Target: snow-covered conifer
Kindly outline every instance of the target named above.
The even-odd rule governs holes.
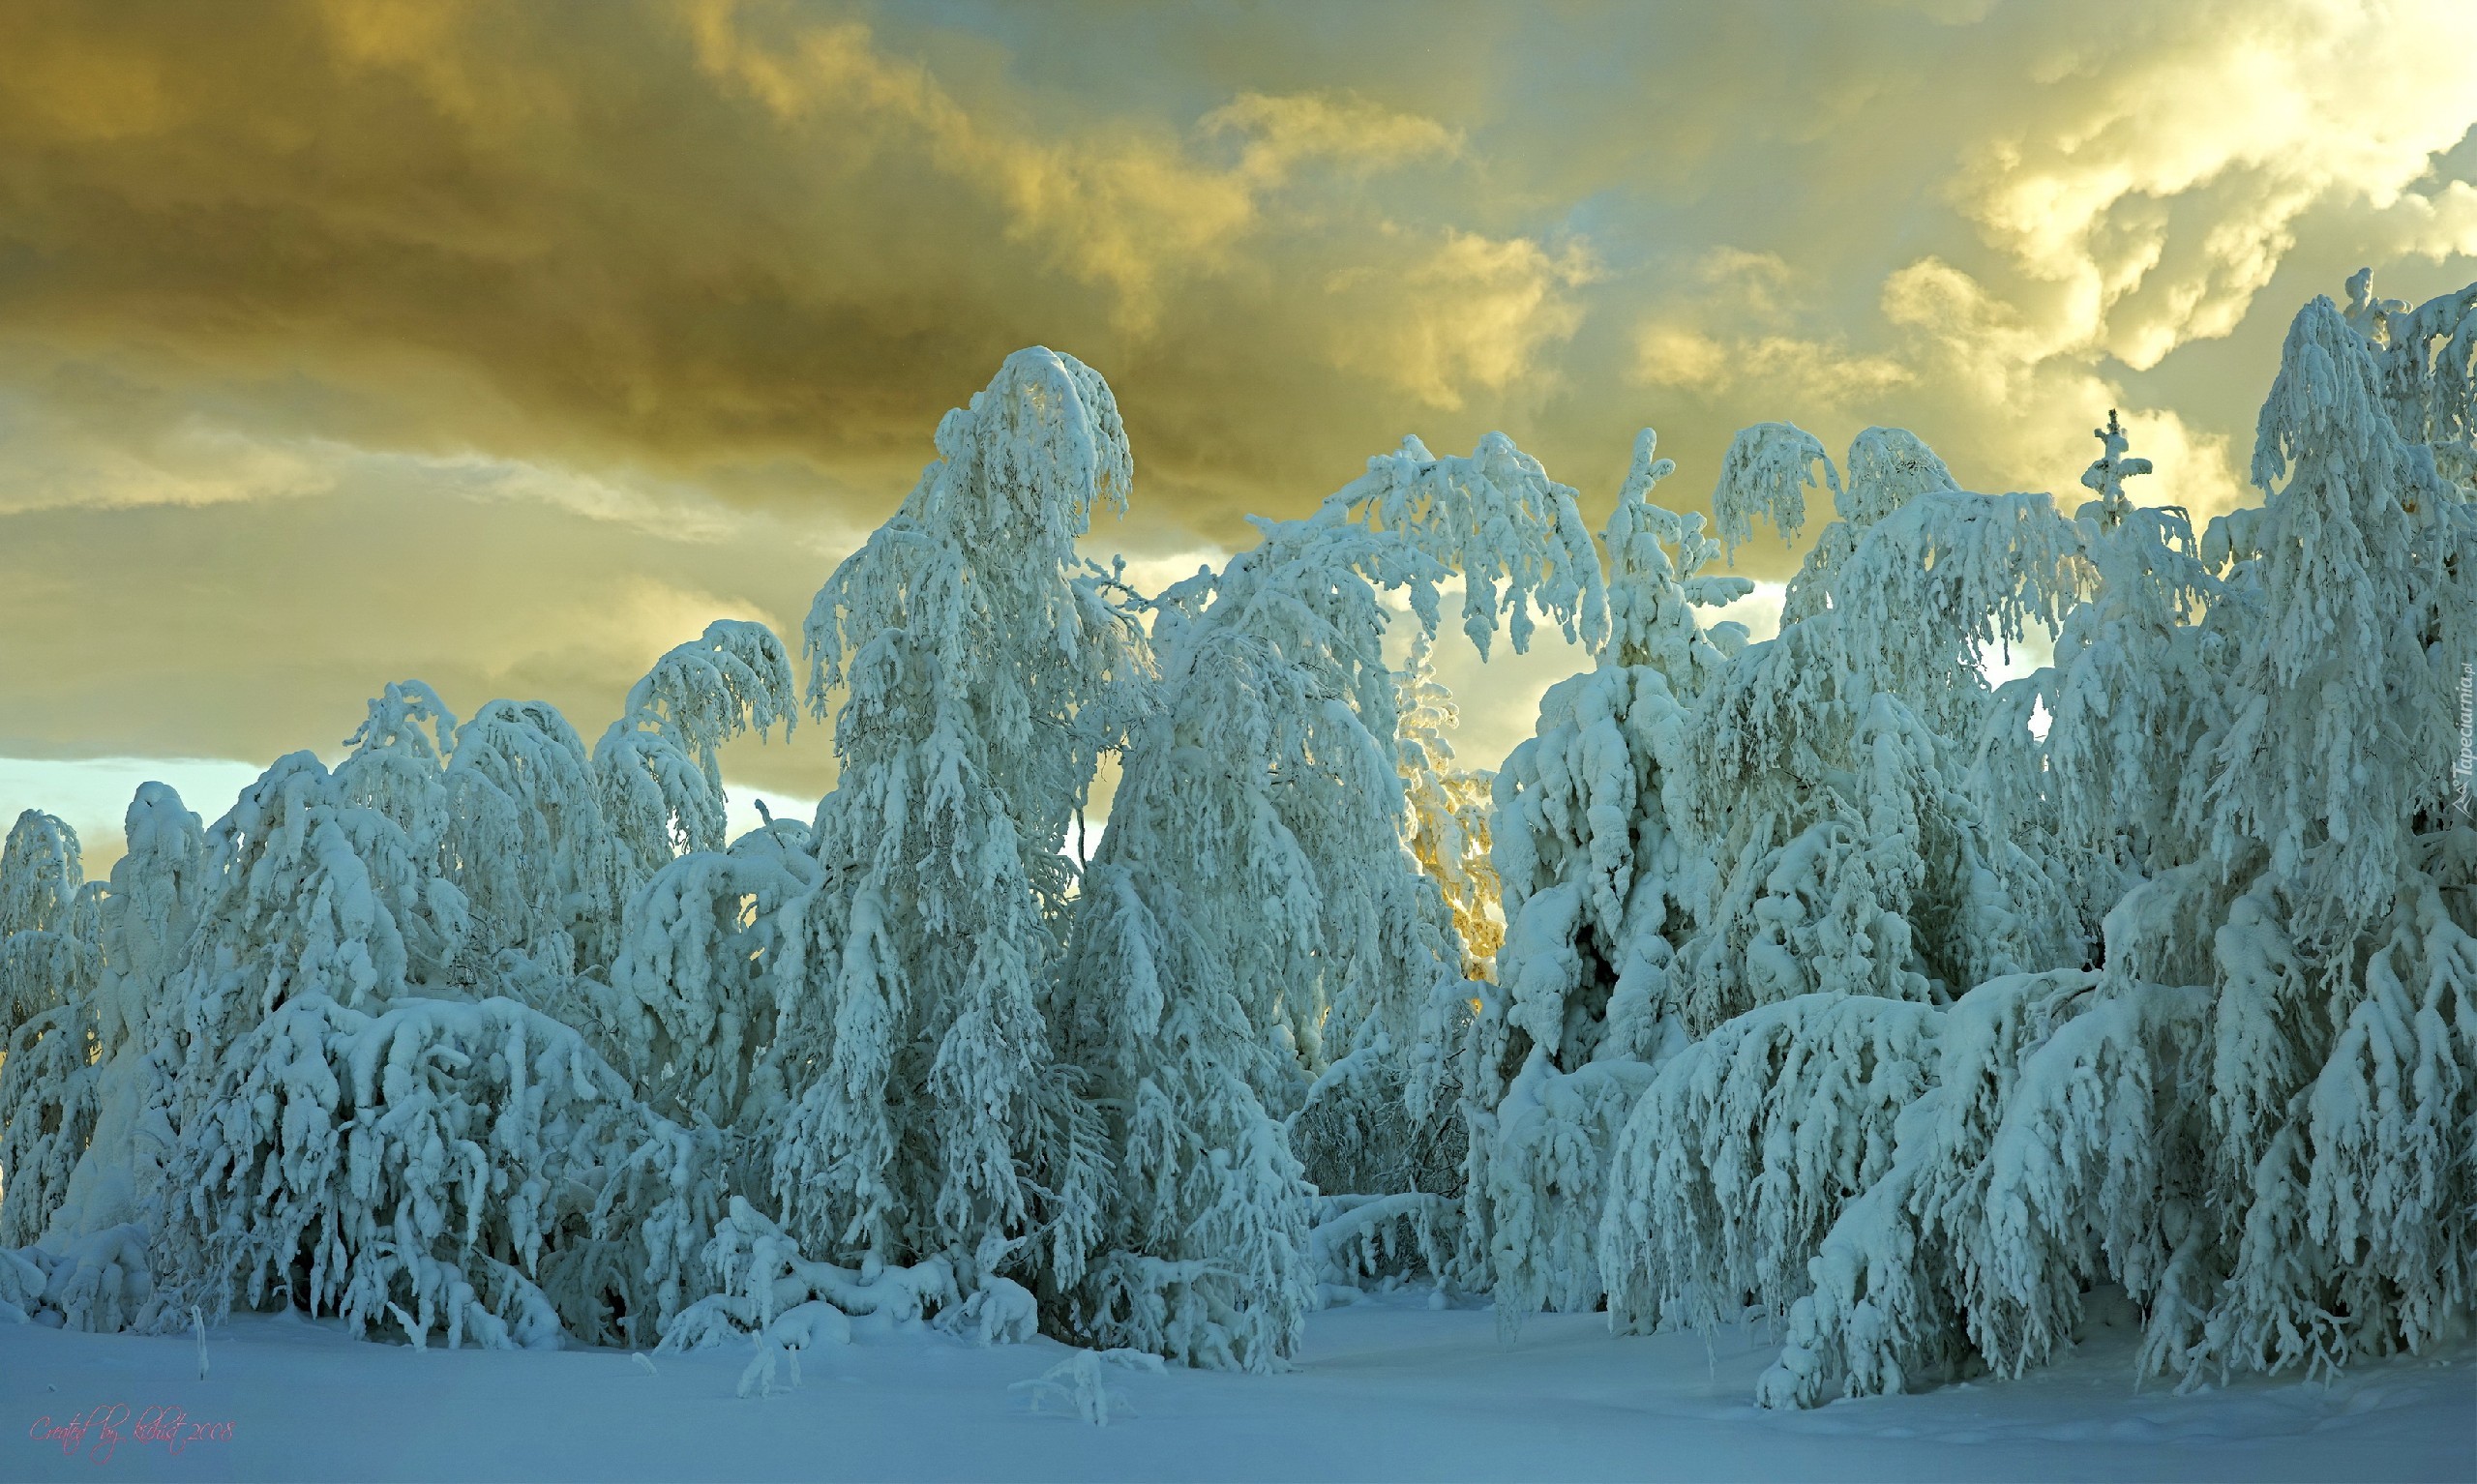
[[[778,996],[784,905],[821,885],[821,871],[814,857],[761,829],[727,852],[699,851],[680,856],[659,870],[629,905],[609,992],[599,1015],[617,1063],[630,1074],[642,1096],[668,1116],[759,1137],[764,1120],[781,1115],[785,1088],[776,1054],[783,1006]]]
[[[1777,1317],[1810,1291],[1807,1264],[1851,1192],[1867,1190],[1884,1174],[1893,1158],[1895,1120],[1932,1083],[1941,1018],[1931,1006],[1839,994],[1814,994],[1774,1003],[1736,1018],[1668,1060],[1629,1116],[1612,1153],[1599,1250],[1613,1325],[1626,1329],[1683,1323],[1708,1332],[1740,1319],[1749,1302]]]
[[[95,1119],[93,992],[104,970],[97,894],[83,879],[79,842],[71,826],[49,815],[31,809],[20,814],[0,849],[0,1247],[23,1247],[42,1232],[61,1200]]]
[[[2207,606],[2232,598],[2201,561],[2198,541],[2182,507],[2135,505],[2124,488],[2126,479],[2152,472],[2149,460],[2128,457],[2129,438],[2111,410],[2108,426],[2093,430],[2104,449],[2081,478],[2095,495],[2074,517],[2095,582],[2086,600],[2072,608],[2057,631],[2051,665],[1999,687],[1986,711],[1971,779],[1972,793],[1992,825],[2048,863],[2072,905],[2078,937],[2095,943],[2100,922],[2125,892],[2151,874],[2193,857],[2192,828],[2178,825],[2177,783],[2220,699],[2209,671],[2226,661],[2227,635],[2197,622]]]
[[[1497,777],[1496,862],[1504,887],[1507,935],[1462,1056],[1470,1144],[1463,1233],[1469,1255],[1509,1325],[1536,1308],[1590,1309],[1604,1291],[1592,1251],[1610,1145],[1659,1057],[1678,1043],[1674,953],[1699,915],[1705,874],[1683,824],[1689,710],[1724,664],[1693,609],[1734,600],[1751,584],[1699,571],[1719,551],[1696,517],[1680,517],[1650,502],[1654,489],[1674,467],[1645,429],[1602,540],[1610,560],[1607,588],[1614,632],[1595,669],[1560,682],[1543,697],[1535,735],[1515,749]]]
[[[377,1323],[421,1343],[435,1329],[452,1345],[556,1346],[565,1334],[593,1344],[648,1342],[683,1304],[691,1261],[721,1212],[710,1143],[650,1113],[578,1033],[510,1000],[452,1001],[408,997],[357,1009],[312,989],[286,998],[219,1057],[164,1172],[164,1207],[157,1236],[159,1322],[178,1326],[192,1303],[218,1317],[234,1305],[283,1300],[342,1317],[355,1335]]]
[[[1061,847],[1088,793],[1097,757],[1121,732],[1144,664],[1141,634],[1115,579],[1074,554],[1096,504],[1123,504],[1133,467],[1114,401],[1098,374],[1071,358],[1038,347],[1011,355],[990,386],[940,424],[935,460],[902,507],[820,590],[805,629],[812,709],[834,716],[839,786],[820,803],[811,840],[819,876],[782,906],[774,970],[788,1107],[772,1143],[774,1213],[811,1258],[875,1270],[943,1257],[969,1289],[997,1266],[1023,1270],[1050,1300],[1078,1281],[1095,1236],[1101,1170],[1090,1110],[1074,1093],[1075,1070],[1055,1060],[1039,989],[1059,951],[1057,912],[1074,884]]]
[[[2123,885],[2104,921],[2104,968],[1994,979],[1944,1010],[1935,1085],[1898,1115],[1893,1163],[1841,1211],[1809,1264],[1813,1290],[1789,1308],[1789,1345],[1759,1389],[1775,1405],[1911,1385],[1981,1365],[2015,1375],[2064,1343],[2088,1287],[2117,1283],[2148,1316],[2142,1366],[2194,1380],[2239,1368],[2319,1370],[2465,1332],[2471,1281],[2472,929],[2468,835],[2447,801],[2457,723],[2452,658],[2468,647],[2471,507],[2430,448],[2402,438],[2400,408],[2466,395],[2448,295],[2424,329],[2442,369],[2393,379],[2397,306],[2373,305],[2362,282],[2354,317],[2318,299],[2297,317],[2262,419],[2253,470],[2264,502],[2215,521],[2196,549],[2175,512],[2144,512],[2120,498],[2132,461],[2112,425],[2079,525],[2099,592],[2066,622],[2056,667],[2028,688],[2053,714],[2044,758],[2018,742],[2018,698],[1993,718],[2014,760],[1982,768],[1982,786],[2036,781],[2055,852],[2083,855],[2082,910]]]
[[[367,1007],[404,994],[408,983],[442,983],[469,926],[463,898],[393,817],[347,795],[346,786],[305,751],[278,759],[210,829],[196,933],[173,993],[180,1002],[178,1067],[201,1075],[244,1032],[295,994],[317,994],[351,1007]]]
[[[1806,993],[1862,993],[1896,998],[1949,997],[1983,978],[2078,962],[2058,881],[2044,864],[1997,835],[1964,788],[1967,762],[1990,706],[1981,656],[2021,640],[2031,624],[2051,631],[2089,580],[2076,531],[2043,495],[1985,496],[1954,490],[1940,461],[1907,433],[1871,429],[1854,443],[1838,525],[1855,536],[1819,575],[1812,555],[1801,580],[1820,579],[1825,597],[1768,642],[1746,647],[1713,689],[1694,732],[1692,816],[1721,873],[1706,925],[1687,951],[1692,1028],[1696,1034],[1755,1004]]]
[[[1443,894],[1405,847],[1399,676],[1386,662],[1387,590],[1402,592],[1423,635],[1439,624],[1441,584],[1458,574],[1464,585],[1464,631],[1484,654],[1499,622],[1526,648],[1536,607],[1573,636],[1597,641],[1606,619],[1600,574],[1572,495],[1501,434],[1489,434],[1469,458],[1437,459],[1412,439],[1299,521],[1259,521],[1260,546],[1164,596],[1154,638],[1163,646],[1161,705],[1134,739],[1060,979],[1074,998],[1064,1029],[1110,1117],[1120,1174],[1083,1321],[1096,1337],[1201,1364],[1268,1368],[1291,1352],[1309,1291],[1302,1171],[1274,1119],[1298,1111],[1293,1136],[1443,1138],[1432,1096],[1417,1104],[1402,1063],[1437,1005],[1463,995],[1462,954]],[[1309,1145],[1327,1179],[1447,1165],[1420,1150],[1342,1152]],[[1399,1097],[1400,1117],[1373,1112]]]
[[[92,1001],[94,1120],[44,1238],[53,1248],[151,1218],[161,1161],[170,1144],[164,1067],[157,1054],[179,1022],[179,1006],[168,992],[187,952],[201,898],[205,836],[200,820],[166,784],[141,783],[124,815],[126,852],[114,864],[100,910],[104,970]]]
[[[2181,813],[2202,826],[2202,863],[2229,906],[2215,933],[2208,1108],[2222,1198],[2223,1282],[2207,1316],[2158,1346],[2185,1368],[2335,1366],[2355,1355],[2422,1348],[2464,1326],[2477,1246],[2465,1213],[2476,1203],[2477,1000],[2471,1000],[2477,854],[2451,789],[2462,721],[2459,696],[2477,638],[2477,505],[2438,469],[2437,449],[2401,437],[2400,405],[2432,401],[2411,425],[2448,438],[2470,425],[2465,292],[2390,324],[2391,349],[2429,358],[2403,387],[2389,357],[2322,298],[2297,315],[2259,425],[2253,473],[2264,504],[2213,522],[2204,546],[2247,595],[2209,615],[2232,632],[2223,708],[2185,777]]]
[[[1806,1172],[1787,1183],[1813,1198],[1857,1190],[1817,1243],[1804,1232],[1811,1291],[1789,1304],[1783,1353],[1757,1385],[1766,1406],[1811,1406],[1841,1395],[1901,1390],[1956,1378],[1981,1365],[2015,1377],[2072,1340],[2085,1291],[2120,1283],[2137,1304],[2175,1307],[2183,1278],[2179,1244],[2201,1221],[2195,1167],[2178,1126],[2190,1113],[2174,1059],[2159,1053],[2202,1022],[2202,994],[2071,970],[1992,980],[1942,1012],[1932,1087],[1896,1114],[1892,1160],[1869,1159],[1867,1171]],[[1852,1084],[1822,1109],[1821,1127],[1846,1126],[1851,1103],[1878,1110],[1873,1088]],[[1779,1311],[1779,1289],[1755,1290]]]

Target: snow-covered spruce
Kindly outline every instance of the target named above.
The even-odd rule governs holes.
[[[170,987],[194,931],[202,891],[206,840],[199,818],[169,786],[150,782],[139,786],[124,815],[126,851],[114,865],[100,906],[103,970],[90,1009],[95,1059],[91,1071],[94,1116],[43,1241],[65,1253],[69,1245],[131,1224],[151,1230],[161,1161],[171,1145],[165,1068],[160,1054],[175,1022]]]
[[[1895,1121],[1932,1083],[1942,1016],[1930,1005],[1819,993],[1776,1002],[1734,1019],[1667,1061],[1628,1117],[1612,1154],[1598,1246],[1612,1325],[1638,1330],[1684,1323],[1708,1332],[1740,1320],[1749,1301],[1777,1316],[1809,1291],[1807,1265],[1849,1194],[1873,1187],[1893,1161]]]
[[[1964,494],[1918,440],[1889,429],[1861,434],[1842,483],[1810,438],[1782,424],[1744,434],[1715,498],[1726,528],[1745,533],[1752,512],[1796,521],[1818,460],[1843,518],[1801,579],[1819,597],[1773,641],[1740,648],[1738,635],[1703,636],[1690,608],[1738,596],[1744,584],[1696,575],[1718,547],[1642,497],[1664,468],[1643,445],[1609,538],[1615,589],[1634,630],[1594,674],[1564,683],[1544,700],[1539,733],[1502,774],[1499,858],[1511,920],[1497,993],[1474,1041],[1473,1172],[1465,1229],[1488,1264],[1507,1322],[1534,1308],[1595,1306],[1609,1289],[1596,1248],[1624,1267],[1645,1314],[1674,1307],[1682,1293],[1736,1283],[1747,1244],[1639,1157],[1624,1171],[1630,1189],[1608,1184],[1610,1148],[1661,1058],[1751,1009],[1810,994],[1932,1003],[1990,974],[2078,962],[2078,948],[2044,907],[2057,893],[2039,864],[1994,834],[1965,793],[1962,738],[1975,737],[1986,694],[1974,664],[1983,650],[2052,622],[2083,579],[2071,529],[2040,496]],[[1669,1097],[1641,1116],[1742,1121],[1744,1108]],[[1646,1271],[1636,1217],[1704,1226],[1663,1234],[1665,1273]],[[1723,1130],[1656,1121],[1633,1140],[1715,1147]],[[1830,1211],[1788,1198],[1807,1229]]]
[[[52,816],[29,809],[18,816],[0,850],[0,1248],[18,1248],[35,1241],[65,1196],[70,1176],[88,1141],[96,1116],[94,990],[103,972],[100,898],[95,883],[84,882],[79,843],[74,830]]]
[[[1750,584],[1699,571],[1718,550],[1694,517],[1679,517],[1651,503],[1652,490],[1673,468],[1645,429],[1603,539],[1612,563],[1607,585],[1614,631],[1595,669],[1561,682],[1544,696],[1534,736],[1517,747],[1496,778],[1494,854],[1508,926],[1493,987],[1482,992],[1459,1057],[1470,1134],[1462,1232],[1465,1264],[1495,1295],[1508,1325],[1536,1308],[1590,1309],[1605,1291],[1592,1254],[1609,1148],[1657,1057],[1677,1042],[1675,957],[1707,891],[1683,819],[1689,709],[1725,662],[1693,609],[1742,597]]]
[[[1568,490],[1494,433],[1468,458],[1437,459],[1412,439],[1299,521],[1259,521],[1260,545],[1162,596],[1153,629],[1164,674],[1159,709],[1131,739],[1112,818],[1076,910],[1076,934],[1061,981],[1074,997],[1064,1029],[1110,1122],[1120,1176],[1083,1321],[1096,1338],[1200,1363],[1269,1369],[1294,1347],[1309,1290],[1302,1152],[1325,1178],[1450,1178],[1435,1074],[1410,1076],[1411,1047],[1467,993],[1450,907],[1406,846],[1399,675],[1386,663],[1387,590],[1402,592],[1422,636],[1437,628],[1443,582],[1464,581],[1464,631],[1484,653],[1501,621],[1525,648],[1535,606],[1574,636],[1595,638],[1606,616],[1597,568]],[[1352,1148],[1287,1147],[1281,1116],[1293,1135],[1336,1137]],[[1395,1150],[1355,1147],[1369,1137],[1403,1141]]]
[[[2066,620],[2058,667],[2028,689],[2057,699],[2043,759],[2019,741],[2020,700],[1996,707],[1979,793],[2036,780],[2035,829],[2088,910],[2124,883],[2104,921],[2104,969],[1997,978],[1945,1009],[1933,1086],[1898,1115],[1893,1163],[1842,1209],[1808,1267],[1813,1291],[1789,1308],[1789,1343],[1760,1390],[1776,1406],[1902,1387],[1984,1367],[2017,1375],[2069,1338],[2085,1289],[2119,1284],[2148,1317],[2143,1367],[2196,1380],[2234,1369],[2322,1369],[2465,1332],[2472,1276],[2472,926],[2471,836],[2447,804],[2456,718],[2451,662],[2470,641],[2471,493],[2430,450],[2401,439],[2403,405],[2426,428],[2431,388],[2465,387],[2470,341],[2448,312],[2359,317],[2362,325],[2421,325],[2432,342],[2406,358],[2319,300],[2300,313],[2263,417],[2254,473],[2264,503],[2213,522],[2195,556],[2177,517],[2122,500],[2123,435],[2111,426],[2079,526],[2100,592]],[[2131,740],[2107,721],[2108,685],[2164,734]],[[2435,356],[2430,380],[2402,385],[2393,369]],[[1846,1096],[1825,1116],[1846,1122],[1868,1105]],[[2171,787],[2127,773],[2159,768]]]
[[[2264,504],[2211,522],[2203,547],[2246,596],[2204,615],[2230,637],[2223,705],[2186,774],[2179,809],[2204,838],[2200,863],[2225,916],[2181,924],[2179,936],[2212,931],[2214,1014],[2205,1054],[2219,1226],[2194,1269],[2219,1283],[2205,1313],[2153,1320],[2154,1353],[2193,1378],[2207,1369],[2337,1366],[2352,1356],[2420,1349],[2465,1327],[2477,1263],[2477,846],[2452,792],[2460,734],[2459,689],[2477,645],[2477,496],[2454,448],[2407,440],[2403,426],[2451,444],[2469,429],[2477,295],[2462,290],[2379,327],[2388,343],[2361,335],[2326,298],[2298,314],[2259,423],[2253,473]]]
[[[2043,1362],[2073,1336],[2085,1290],[2118,1282],[2137,1304],[2174,1304],[2184,1274],[2178,1241],[2200,1217],[2191,1142],[2178,1125],[2188,1115],[2174,1063],[2158,1050],[2201,1022],[2201,994],[2071,971],[1993,980],[1942,1012],[1933,1087],[1898,1114],[1892,1162],[1838,1213],[1807,1266],[1814,1290],[1789,1306],[1784,1351],[1757,1387],[1765,1405],[1811,1406],[1838,1395],[1901,1390],[1985,1367],[2009,1376]],[[1828,1193],[1853,1189],[1835,1170],[1815,1183]],[[1862,1087],[1849,1088],[1843,1102],[1880,1107]]]
[[[2081,479],[2096,495],[2074,518],[2096,583],[2089,596],[2067,614],[2056,635],[2052,664],[1999,688],[1985,717],[1969,787],[1991,825],[2046,864],[2073,908],[2074,936],[2095,943],[2101,920],[2128,889],[2195,852],[2193,823],[2177,816],[2177,784],[2220,700],[2210,670],[2226,663],[2228,636],[2196,623],[2207,606],[2232,597],[2200,559],[2199,542],[2183,508],[2133,504],[2124,481],[2152,472],[2149,460],[2129,457],[2127,436],[2111,411],[2108,426],[2094,430],[2104,450]]]
[[[1000,1268],[1019,1274],[1059,1314],[1098,1243],[1105,1171],[1095,1112],[1057,1055],[1042,990],[1059,954],[1073,868],[1060,849],[1083,806],[1100,752],[1114,745],[1139,699],[1146,654],[1121,584],[1073,552],[1096,504],[1122,504],[1133,468],[1114,401],[1099,375],[1071,358],[1034,347],[1010,357],[989,387],[940,424],[938,454],[900,511],[825,581],[805,626],[812,709],[833,715],[839,784],[820,804],[811,842],[819,874],[779,908],[773,972],[785,1104],[768,1114],[773,1210],[807,1257],[871,1272],[944,1260],[968,1290]]]
[[[452,1345],[647,1344],[683,1304],[682,1280],[719,1214],[711,1143],[649,1112],[577,1032],[510,1000],[448,1001],[405,997],[363,1010],[312,991],[289,998],[228,1048],[164,1168],[155,1308],[160,1323],[178,1328],[194,1302],[210,1316],[277,1299],[343,1318],[355,1335],[375,1325],[421,1343],[437,1331]]]
[[[67,1253],[129,1217],[150,1230],[159,1269],[157,1322],[177,1323],[182,1300],[215,1308],[286,1298],[349,1319],[490,1343],[608,1336],[651,1340],[678,1304],[688,1259],[709,1234],[731,1169],[719,1135],[665,1119],[590,1043],[628,1044],[615,994],[577,970],[612,936],[611,891],[651,843],[613,836],[583,750],[558,714],[538,703],[493,702],[462,727],[426,685],[389,685],[332,774],[305,753],[278,761],[207,834],[160,785],[140,789],[104,913],[108,968],[93,1008],[90,1139],[45,1249]],[[688,805],[721,804],[711,749],[733,731],[773,719],[792,692],[780,646],[754,625],[726,625],[664,658],[633,697],[613,755],[670,769],[671,802],[641,821],[664,851],[708,826]],[[372,1059],[392,1055],[411,1070],[372,1079]],[[699,1069],[662,1062],[646,1072],[697,1081]]]
[[[99,921],[80,905],[85,886],[80,846],[75,831],[62,820],[34,809],[21,812],[0,848],[0,1036],[12,1032],[28,1021],[83,994],[99,970],[94,934]]]
[[[1941,462],[1906,432],[1876,429],[1859,435],[1838,501],[1846,544],[1819,541],[1798,580],[1821,596],[1773,640],[1745,648],[1711,688],[1692,728],[1687,820],[1717,874],[1702,923],[1682,951],[1686,1028],[1698,1035],[1744,1009],[1806,993],[1863,993],[1896,998],[1945,998],[1990,975],[2079,962],[2081,947],[2064,929],[2060,889],[2044,864],[1996,834],[1962,785],[1989,699],[1978,662],[1986,651],[2020,640],[2030,624],[2051,629],[2088,579],[2074,531],[2043,495],[1982,496],[1954,490]]]

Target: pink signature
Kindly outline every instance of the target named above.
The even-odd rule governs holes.
[[[163,1443],[168,1456],[178,1456],[193,1443],[229,1440],[235,1425],[230,1421],[193,1421],[183,1408],[169,1404],[134,1410],[127,1403],[103,1404],[56,1423],[48,1414],[38,1418],[28,1432],[30,1440],[57,1442],[64,1454],[74,1454],[91,1439],[90,1462],[104,1465],[123,1441],[137,1445]]]

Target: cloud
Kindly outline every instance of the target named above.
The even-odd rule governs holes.
[[[1085,544],[1177,576],[1250,539],[1243,514],[1296,515],[1409,433],[1456,451],[1502,428],[1602,513],[1647,421],[1682,472],[1662,492],[1690,504],[1738,426],[1785,417],[1839,447],[1870,422],[1914,427],[1976,488],[2074,490],[2107,407],[2123,408],[2160,500],[2228,509],[2286,317],[2363,262],[2410,299],[2477,278],[2477,87],[2463,67],[2477,15],[2448,3],[2051,7],[2007,4],[1160,9],[627,1],[578,11],[414,0],[303,0],[243,8],[28,0],[0,13],[0,748],[20,757],[266,756],[342,737],[384,680],[422,674],[465,707],[495,695],[545,696],[592,733],[652,655],[725,611],[793,625],[831,563],[889,513],[930,456],[934,427],[1022,344],[1057,345],[1102,369],[1118,393],[1139,461],[1134,509]],[[1486,745],[1526,733],[1537,688],[1575,661],[1548,646],[1529,667],[1458,676]],[[730,761],[733,778],[809,797],[832,781],[823,727]],[[1794,553],[1759,550],[1746,571],[1776,582]]]
[[[2052,353],[2095,344],[2135,370],[2148,369],[2187,340],[2225,335],[2244,314],[2292,244],[2296,219],[2323,200],[2384,209],[2419,192],[2434,155],[2455,145],[2477,120],[2477,69],[2418,65],[2402,48],[2430,57],[2462,57],[2477,46],[2477,13],[2459,5],[2382,7],[2295,3],[2242,8],[2189,8],[2122,31],[2101,30],[2057,54],[2046,70],[2054,79],[2039,115],[1972,146],[1951,191],[1955,203],[2016,272],[2054,288],[2039,329]]]
[[[1276,96],[1248,91],[1201,119],[1199,128],[1207,136],[1225,135],[1242,139],[1244,147],[1238,173],[1245,180],[1278,185],[1304,161],[1330,161],[1368,173],[1430,156],[1454,156],[1462,150],[1462,135],[1435,120],[1390,109],[1351,93]]]
[[[1507,391],[1529,377],[1540,376],[1543,350],[1573,336],[1583,317],[1569,291],[1592,281],[1596,269],[1584,245],[1572,242],[1556,254],[1529,239],[1492,240],[1476,233],[1449,232],[1420,258],[1389,270],[1361,265],[1334,273],[1324,285],[1328,300],[1357,310],[1340,315],[1330,353],[1335,364],[1399,386],[1430,407],[1459,410],[1468,393]]]
[[[1238,159],[1225,167],[1199,159],[1177,131],[1118,126],[1087,134],[1050,139],[1004,122],[987,123],[922,66],[883,55],[868,26],[854,22],[781,25],[774,45],[751,38],[732,0],[700,0],[687,11],[701,66],[710,74],[755,97],[783,124],[800,127],[843,153],[918,153],[931,168],[978,192],[1003,211],[1009,239],[1035,244],[1076,279],[1114,290],[1116,322],[1139,334],[1158,328],[1163,296],[1183,278],[1226,271],[1238,243],[1262,225],[1265,202],[1304,165],[1330,161],[1365,173],[1425,156],[1453,154],[1455,135],[1434,120],[1399,113],[1353,96],[1243,94],[1198,120],[1197,133],[1238,140]]]

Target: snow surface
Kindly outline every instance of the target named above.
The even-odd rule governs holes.
[[[1398,1294],[1312,1315],[1296,1370],[1277,1376],[1102,1367],[1113,1400],[1108,1426],[1093,1427],[1022,1387],[1074,1353],[1050,1340],[982,1350],[935,1332],[870,1335],[802,1352],[798,1388],[744,1400],[735,1391],[748,1358],[735,1349],[637,1360],[624,1350],[450,1351],[347,1340],[337,1322],[242,1314],[209,1332],[205,1380],[191,1338],[0,1327],[0,1479],[2477,1479],[2477,1346],[2416,1359],[2357,1361],[2332,1385],[2248,1378],[2203,1395],[2131,1388],[2135,1329],[2106,1327],[2028,1379],[1835,1403],[1807,1411],[1764,1411],[1747,1401],[1776,1344],[1731,1329],[1709,1351],[1693,1334],[1612,1337],[1600,1316],[1537,1316],[1506,1351],[1486,1308],[1445,1309]],[[195,1422],[231,1422],[228,1440],[191,1442],[179,1456],[130,1437],[135,1416],[167,1403]],[[71,1450],[29,1434],[113,1402],[130,1404],[109,1455],[98,1460],[99,1429]]]

